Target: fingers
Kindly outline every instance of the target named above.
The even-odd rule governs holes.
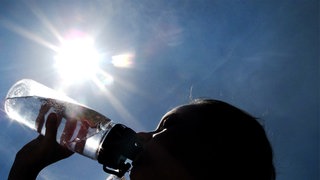
[[[45,115],[49,110],[50,108],[51,107],[46,104],[43,104],[40,109],[39,114],[37,118],[35,124],[36,122],[36,126],[37,132],[41,133],[41,131],[43,127],[43,125],[45,121]]]
[[[78,152],[82,153],[83,152],[86,141],[86,138],[89,126],[87,122],[86,124],[86,121],[83,121],[77,136],[80,140],[80,141],[76,143],[75,147],[75,151]]]
[[[62,134],[61,136],[61,140],[60,144],[65,144],[71,141],[73,141],[72,137],[73,138],[74,138],[73,135],[75,130],[77,126],[77,120],[75,119],[70,119],[68,120],[67,120]]]
[[[47,118],[46,125],[46,131],[45,136],[48,140],[52,140],[56,141],[57,130],[58,126],[58,117],[56,113],[50,113]]]

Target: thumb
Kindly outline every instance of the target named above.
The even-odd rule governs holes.
[[[46,124],[46,128],[45,137],[46,138],[51,141],[51,140],[55,141],[56,139],[58,124],[58,119],[57,114],[53,113],[50,113],[47,118]]]

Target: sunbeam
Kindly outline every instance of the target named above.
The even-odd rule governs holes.
[[[58,49],[58,47],[52,44],[33,33],[14,23],[10,21],[2,19],[0,22],[3,26],[10,30],[11,30],[16,33],[24,37],[42,45],[54,51],[57,51]]]
[[[31,4],[27,4],[33,13],[45,26],[48,30],[49,29],[52,34],[61,42],[63,39],[59,32],[58,31],[46,17],[42,11],[34,5],[32,7]]]
[[[107,89],[105,87],[104,89],[100,89],[104,92],[104,94],[107,98],[111,104],[122,118],[127,122],[124,123],[130,124],[134,124],[138,127],[140,128],[143,127],[131,114],[119,100]]]

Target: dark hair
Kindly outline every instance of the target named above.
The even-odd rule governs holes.
[[[208,173],[212,176],[224,177],[221,179],[235,179],[258,180],[275,180],[275,169],[273,163],[273,155],[272,148],[262,125],[253,117],[248,113],[234,106],[222,101],[211,99],[196,99],[189,103],[198,107],[197,118],[192,130],[193,134],[199,138],[191,142],[199,148],[193,148],[193,154],[189,155],[190,159],[189,164],[197,174],[198,178],[202,176],[198,173],[202,171],[209,171],[204,173]],[[201,147],[204,143],[207,147]],[[203,175],[202,177],[208,177],[208,175]]]

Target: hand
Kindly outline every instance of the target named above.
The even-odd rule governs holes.
[[[8,180],[25,179],[35,179],[40,171],[47,166],[58,161],[66,158],[70,156],[74,153],[65,147],[61,146],[56,142],[56,138],[58,125],[58,119],[56,113],[51,113],[48,117],[46,124],[46,129],[45,136],[39,135],[38,137],[27,144],[21,149],[19,151],[16,156],[13,166],[11,168],[9,175]]]

